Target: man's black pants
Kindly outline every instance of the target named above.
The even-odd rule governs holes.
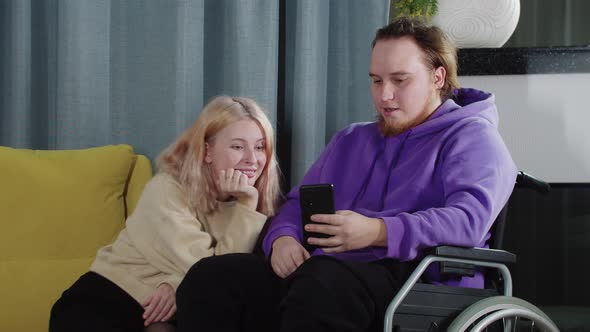
[[[388,259],[370,263],[341,261],[327,256],[315,256],[309,259],[284,280],[276,276],[265,259],[251,254],[231,254],[204,258],[192,267],[177,290],[177,332],[212,331],[224,332],[237,331],[255,332],[324,331],[382,331],[384,313],[389,303],[411,272],[413,266]]]

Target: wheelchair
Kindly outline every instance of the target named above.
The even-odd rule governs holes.
[[[507,265],[517,262],[515,254],[502,250],[503,240],[508,204],[506,204],[496,219],[491,230],[490,249],[480,248],[465,248],[449,246],[440,246],[427,250],[424,257],[390,303],[386,311],[384,321],[384,332],[437,331],[546,331],[553,332],[559,330],[550,318],[533,304],[512,296],[512,278]],[[430,284],[420,282],[421,277],[430,264],[438,264],[442,275],[471,276],[479,269],[484,269],[485,289],[472,289]],[[549,185],[521,171],[516,178],[515,188],[524,188],[543,193],[549,192]]]

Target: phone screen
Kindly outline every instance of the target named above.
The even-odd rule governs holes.
[[[302,228],[309,223],[315,223],[309,218],[315,214],[335,214],[333,191],[333,184],[315,184],[313,185],[302,185],[299,190],[302,221]],[[324,238],[330,237],[330,235],[322,233],[308,232],[303,229],[304,241],[303,245],[309,252],[318,247],[308,244],[307,240],[309,237]]]

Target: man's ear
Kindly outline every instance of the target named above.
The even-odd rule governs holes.
[[[209,163],[208,164],[212,162],[211,152],[210,151],[210,147],[209,143],[205,143],[205,157],[204,159],[205,163]]]
[[[444,86],[445,81],[446,77],[446,69],[442,66],[440,66],[434,70],[434,83],[437,88],[440,89]]]

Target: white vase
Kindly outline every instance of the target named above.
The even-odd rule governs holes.
[[[500,47],[505,44],[515,30],[519,19],[520,11],[520,0],[438,0],[438,12],[432,19],[432,24],[438,26],[446,32],[455,42],[458,48],[471,48]]]

